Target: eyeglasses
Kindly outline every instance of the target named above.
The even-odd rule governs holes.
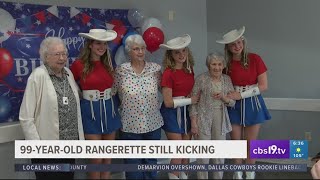
[[[146,47],[140,47],[142,48],[136,47],[131,49],[135,52],[138,52],[143,51],[143,53],[146,49]]]
[[[66,52],[59,52],[57,53],[48,53],[48,55],[54,56],[56,58],[60,58],[62,56],[64,58],[68,57],[68,53]]]

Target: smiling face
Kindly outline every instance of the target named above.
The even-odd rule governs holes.
[[[234,57],[238,57],[242,55],[241,54],[244,48],[243,38],[239,38],[239,39],[227,45],[227,46],[229,50],[233,55]]]
[[[89,47],[91,50],[91,59],[94,60],[100,60],[100,57],[106,52],[108,45],[107,47],[107,42],[99,41],[94,40],[89,46]]]
[[[62,44],[54,44],[50,46],[49,45],[48,52],[46,55],[46,62],[49,67],[54,71],[57,72],[61,72],[61,70],[65,67],[67,60],[68,53],[67,53],[64,45]]]
[[[174,60],[175,64],[182,64],[186,61],[188,53],[187,48],[182,48],[184,49],[172,50],[171,55],[172,53],[172,57]]]
[[[223,60],[213,59],[212,59],[209,64],[208,67],[210,75],[215,78],[220,78],[222,74],[223,68],[224,70],[224,65],[222,61]]]

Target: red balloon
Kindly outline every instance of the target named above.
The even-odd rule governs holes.
[[[2,79],[8,75],[11,71],[13,67],[14,63],[13,58],[10,52],[7,50],[3,48],[0,48],[0,79]]]
[[[149,27],[143,34],[143,38],[145,42],[147,47],[146,47],[148,51],[152,53],[158,49],[159,49],[159,45],[163,43],[164,41],[164,34],[161,29],[160,29],[156,27]]]
[[[112,42],[118,45],[122,43],[122,39],[125,35],[127,31],[127,28],[122,21],[117,19],[114,19],[110,21],[111,22],[109,23],[114,25],[113,30],[117,32],[117,36]]]

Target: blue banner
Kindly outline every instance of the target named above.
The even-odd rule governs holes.
[[[122,43],[122,39],[128,30],[132,31],[132,27],[128,20],[128,10],[124,9],[102,9],[84,8],[38,5],[18,3],[12,3],[0,1],[0,20],[1,24],[0,29],[0,123],[18,121],[19,110],[27,80],[32,70],[43,63],[39,57],[39,46],[42,40],[49,36],[61,37],[66,42],[69,53],[69,61],[68,66],[75,60],[84,44],[84,39],[78,36],[78,32],[87,32],[93,28],[113,29],[118,33],[118,37],[109,43],[109,47],[112,52],[112,59],[114,59],[115,53]]]
[[[97,171],[101,172],[106,171],[114,172],[131,171],[169,171],[167,172],[176,171],[245,171],[268,172],[307,172],[307,164],[243,164],[239,165],[235,164],[106,164],[102,165],[92,164],[15,164],[15,171],[25,171],[58,172],[81,171],[87,171],[85,172],[93,171]]]

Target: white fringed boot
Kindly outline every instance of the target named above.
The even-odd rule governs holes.
[[[235,171],[233,175],[233,179],[243,179],[243,178],[242,175],[243,177],[243,172],[241,171]]]
[[[188,179],[188,177],[186,173],[184,172],[180,172],[180,176],[179,174],[180,179]]]
[[[168,173],[168,178],[171,179],[179,179],[179,177],[172,173]]]
[[[246,179],[255,179],[255,172],[253,171],[246,171]]]

